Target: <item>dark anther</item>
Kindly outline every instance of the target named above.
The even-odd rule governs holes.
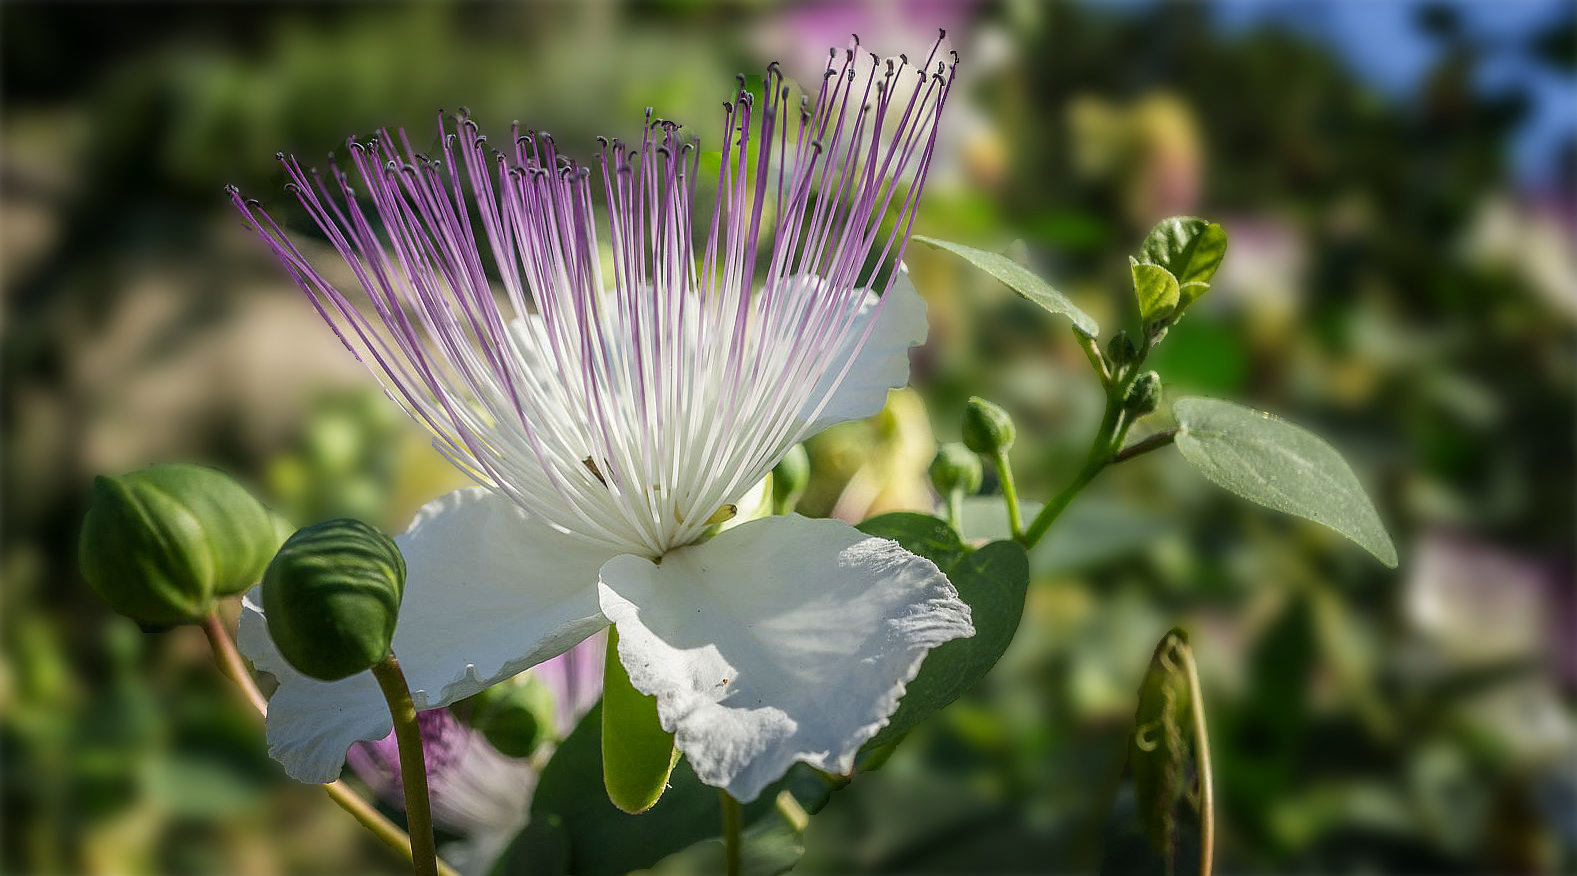
[[[285,161],[285,154],[281,151],[277,151],[275,155],[276,160],[281,161]]]
[[[260,201],[254,198],[245,199],[245,205],[250,208],[260,208],[261,204]]]
[[[955,65],[960,62],[960,58],[959,53],[955,50],[950,50],[949,54],[950,54],[952,60]]]
[[[225,192],[233,196],[239,193],[238,187],[233,184],[227,184],[223,187]]]
[[[600,145],[605,149],[610,145],[610,141],[607,137],[599,135],[596,138]]]
[[[898,56],[902,65],[906,66],[909,62],[906,53],[902,53]]]
[[[947,32],[946,32],[945,28],[939,28],[939,40],[946,39]]]
[[[861,41],[859,36],[856,32],[851,34],[854,43],[856,46],[860,45]]]

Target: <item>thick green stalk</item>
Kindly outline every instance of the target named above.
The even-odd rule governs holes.
[[[398,750],[414,869],[417,876],[437,876],[437,860],[431,814],[424,752],[417,714],[405,677],[393,653],[371,668],[390,708]]]
[[[1006,504],[1012,537],[1016,540],[1022,539],[1024,533],[1016,485],[1006,450],[997,450],[993,457],[993,462],[997,469],[1004,500]]]
[[[739,802],[725,790],[720,790],[725,848],[725,867],[727,876],[740,876],[742,869],[742,814]]]
[[[343,781],[337,780],[320,786],[332,801],[375,835],[383,842],[414,864],[415,860],[409,836],[395,824],[380,813]],[[266,701],[249,673],[223,623],[216,613],[204,620],[202,626],[221,672],[235,684],[261,717],[266,715]],[[457,872],[443,861],[437,860],[438,876],[458,876]]]

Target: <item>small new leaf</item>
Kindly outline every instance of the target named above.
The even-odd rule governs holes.
[[[1077,330],[1089,337],[1098,337],[1099,327],[1095,320],[1076,306],[1061,293],[1032,272],[1007,256],[947,241],[916,235],[913,239],[950,252],[961,257],[1006,285],[1018,294],[1054,314],[1062,314],[1070,318]]]
[[[1172,316],[1180,301],[1180,289],[1178,281],[1167,269],[1156,265],[1144,263],[1131,259],[1134,289],[1142,322],[1147,326],[1160,324]]]
[[[1204,398],[1180,399],[1173,408],[1179,427],[1175,443],[1184,457],[1210,480],[1248,500],[1320,523],[1351,539],[1390,567],[1398,565],[1398,554],[1378,514],[1359,481],[1340,454],[1318,436],[1279,418],[1228,402]]]
[[[1185,308],[1205,292],[1212,277],[1224,258],[1227,245],[1227,234],[1220,225],[1195,217],[1174,217],[1162,221],[1153,228],[1142,245],[1140,261],[1167,269],[1181,286],[1179,309]]]

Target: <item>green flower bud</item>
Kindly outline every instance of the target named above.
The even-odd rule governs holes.
[[[966,405],[962,423],[962,435],[964,444],[972,451],[983,454],[992,454],[1009,451],[1016,437],[1015,427],[1008,413],[998,405],[978,397],[972,397]]]
[[[84,578],[118,612],[145,624],[176,624],[199,621],[210,612],[214,598],[242,592],[257,581],[274,552],[284,539],[284,522],[230,477],[214,469],[184,463],[156,466],[120,476],[99,476],[95,481],[93,498],[80,536],[79,559]]]
[[[811,468],[808,454],[802,444],[795,444],[772,471],[772,504],[774,513],[783,513],[791,510],[805,490],[809,481]]]
[[[1149,371],[1139,376],[1129,387],[1124,399],[1124,407],[1133,417],[1144,416],[1156,410],[1161,400],[1162,394],[1161,380],[1155,371]]]
[[[523,680],[496,684],[451,707],[451,711],[463,723],[482,733],[492,746],[509,757],[528,758],[552,734],[556,705],[551,689],[533,677],[528,676]]]
[[[940,447],[929,468],[930,478],[937,491],[944,496],[950,495],[954,490],[959,490],[968,495],[978,491],[983,481],[983,470],[979,457],[961,443],[947,443]]]
[[[1117,368],[1135,360],[1139,354],[1137,348],[1125,330],[1120,330],[1110,338],[1107,348],[1107,357],[1113,368]]]
[[[336,519],[302,529],[288,539],[267,568],[262,585],[263,610],[272,639],[283,656],[301,673],[323,681],[335,681],[368,669],[388,656],[398,617],[406,572],[403,556],[393,541],[377,529],[356,519]]]

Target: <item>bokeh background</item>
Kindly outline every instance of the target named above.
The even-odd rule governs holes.
[[[1225,872],[1570,872],[1577,864],[1577,604],[1574,600],[1574,355],[1577,351],[1577,23],[1571,2],[990,2],[712,3],[672,0],[635,5],[5,3],[0,9],[0,280],[3,284],[3,545],[0,549],[0,867],[14,873],[396,873],[401,865],[312,789],[291,784],[266,757],[257,726],[212,669],[198,631],[147,632],[108,611],[79,577],[74,544],[93,476],[175,459],[221,465],[302,522],[348,511],[399,529],[418,505],[459,481],[393,411],[231,212],[222,185],[283,205],[276,149],[317,156],[383,123],[434,132],[436,110],[464,106],[497,133],[518,118],[570,145],[637,131],[647,105],[713,141],[734,74],[779,59],[809,67],[852,32],[880,53],[917,52],[944,25],[964,60],[918,231],[1021,255],[1108,326],[1121,321],[1127,256],[1156,218],[1190,212],[1224,223],[1232,243],[1218,284],[1156,354],[1168,391],[1235,398],[1323,433],[1354,463],[1397,539],[1403,565],[1391,572],[1326,531],[1244,505],[1197,478],[1168,451],[1103,476],[1036,554],[1029,605],[1013,649],[977,691],[911,736],[891,763],[839,793],[808,830],[802,872],[1091,872],[1117,793],[1138,681],[1157,637],[1178,622],[1193,631],[1213,727]],[[873,421],[842,427],[812,443],[816,479],[801,511],[850,517],[933,504],[922,474],[937,440],[954,440],[964,397],[994,397],[1018,416],[1021,490],[1041,498],[1070,474],[1099,416],[1100,392],[1063,326],[951,258],[914,246],[910,262],[934,323],[913,382]]]

